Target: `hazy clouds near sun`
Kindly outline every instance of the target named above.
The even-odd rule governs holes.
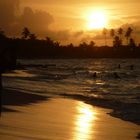
[[[9,28],[12,24],[16,22],[16,20],[17,20],[15,15],[16,11],[19,7],[19,0],[1,0],[0,3],[0,26],[5,29],[6,28],[10,29]]]
[[[32,11],[34,10],[30,7],[25,7],[23,11],[23,12],[19,18],[19,24],[23,25],[21,26],[26,26],[33,29],[34,30],[38,30],[36,29],[42,30],[46,30],[48,27],[54,20],[51,14],[48,13],[44,11],[39,10],[37,11]]]
[[[47,36],[51,37],[56,40],[64,42],[64,43],[71,39],[72,41],[72,36],[74,35],[75,38],[75,34],[78,40],[78,36],[81,36],[82,32],[77,32],[73,34],[71,36],[71,32],[68,30],[64,29],[59,31],[51,30],[49,29],[49,25],[51,25],[54,21],[54,19],[52,15],[48,12],[44,10],[37,9],[33,9],[30,5],[25,7],[22,7],[21,2],[20,0],[0,0],[0,28],[5,31],[6,34],[9,35],[15,36],[20,35],[23,28],[24,27],[28,27],[33,33],[37,34],[38,37],[43,37],[45,38]]]
[[[4,30],[9,34],[17,33],[24,27],[29,27],[34,32],[40,32],[48,29],[48,26],[54,21],[53,16],[45,11],[39,10],[35,10],[30,7],[24,7],[23,10],[21,10],[20,5],[20,1],[18,0],[1,0],[0,3],[0,27]]]

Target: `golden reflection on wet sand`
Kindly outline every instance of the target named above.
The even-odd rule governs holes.
[[[93,106],[87,104],[83,102],[69,99],[60,98],[57,98],[27,106],[9,106],[7,107],[18,111],[20,112],[3,112],[0,122],[0,139],[3,140],[60,140],[123,140],[121,139],[130,140],[136,140],[137,133],[140,132],[140,127],[131,123],[123,121],[119,119],[112,117],[105,113],[111,112],[111,110],[100,108]]]
[[[75,131],[73,140],[83,140],[81,139],[87,140],[91,139],[93,135],[90,134],[93,133],[94,121],[96,117],[96,109],[95,112],[91,106],[86,104],[82,102],[77,102],[76,111],[77,109],[77,115],[75,121]]]

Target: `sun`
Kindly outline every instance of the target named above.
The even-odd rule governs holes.
[[[95,11],[93,12],[87,13],[86,18],[85,16],[87,23],[86,28],[89,30],[98,29],[102,29],[107,26],[108,22],[108,18],[106,12],[102,10],[97,10],[99,11]]]

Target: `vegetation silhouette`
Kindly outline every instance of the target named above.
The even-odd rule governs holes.
[[[128,28],[125,35],[126,38],[128,43],[129,43],[129,39],[131,36],[133,29],[130,27],[128,27]]]
[[[28,28],[26,27],[25,27],[22,32],[21,35],[22,35],[22,39],[27,39],[30,35],[31,34]]]
[[[105,28],[103,28],[103,34],[105,38],[105,46],[107,46],[107,36],[106,38],[107,34],[107,29]]]
[[[51,59],[60,58],[139,58],[140,56],[140,47],[136,45],[135,41],[132,37],[131,35],[133,31],[134,30],[130,27],[129,26],[125,32],[124,29],[120,28],[116,30],[117,29],[113,29],[109,30],[105,28],[103,30],[103,34],[105,41],[105,45],[103,46],[97,47],[95,42],[94,41],[88,42],[90,43],[84,42],[83,42],[76,46],[75,45],[71,43],[67,45],[62,45],[58,42],[53,40],[49,37],[47,37],[44,39],[38,39],[36,35],[30,31],[28,27],[24,27],[21,33],[21,37],[19,38],[9,38],[5,35],[3,31],[0,32],[0,35],[1,41],[3,37],[3,42],[1,46],[8,46],[6,48],[11,49],[9,48],[14,48],[12,44],[15,44],[16,48],[17,56],[18,59],[34,59],[53,58]],[[108,33],[109,35],[112,40],[112,47],[107,46],[107,39]],[[125,37],[127,41],[126,45],[123,44]],[[2,52],[2,47],[0,49]],[[3,55],[3,57],[1,59],[5,57]],[[14,55],[14,50],[13,53]]]
[[[118,33],[120,40],[120,41],[122,45],[122,41],[123,29],[121,28],[118,29]]]

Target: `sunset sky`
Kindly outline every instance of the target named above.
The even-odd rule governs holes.
[[[133,25],[134,32],[133,36],[136,40],[138,44],[140,41],[138,40],[140,31],[140,0],[105,0],[104,2],[101,0],[69,0],[71,1],[63,0],[5,0],[0,0],[0,26],[7,34],[16,36],[19,35],[23,27],[28,27],[32,32],[36,33],[38,37],[43,37],[48,36],[64,44],[71,43],[69,42],[78,43],[84,41],[89,42],[87,41],[94,40],[98,44],[103,44],[103,36],[101,30],[103,27],[110,28],[118,28],[122,26],[124,28],[130,25]]]

